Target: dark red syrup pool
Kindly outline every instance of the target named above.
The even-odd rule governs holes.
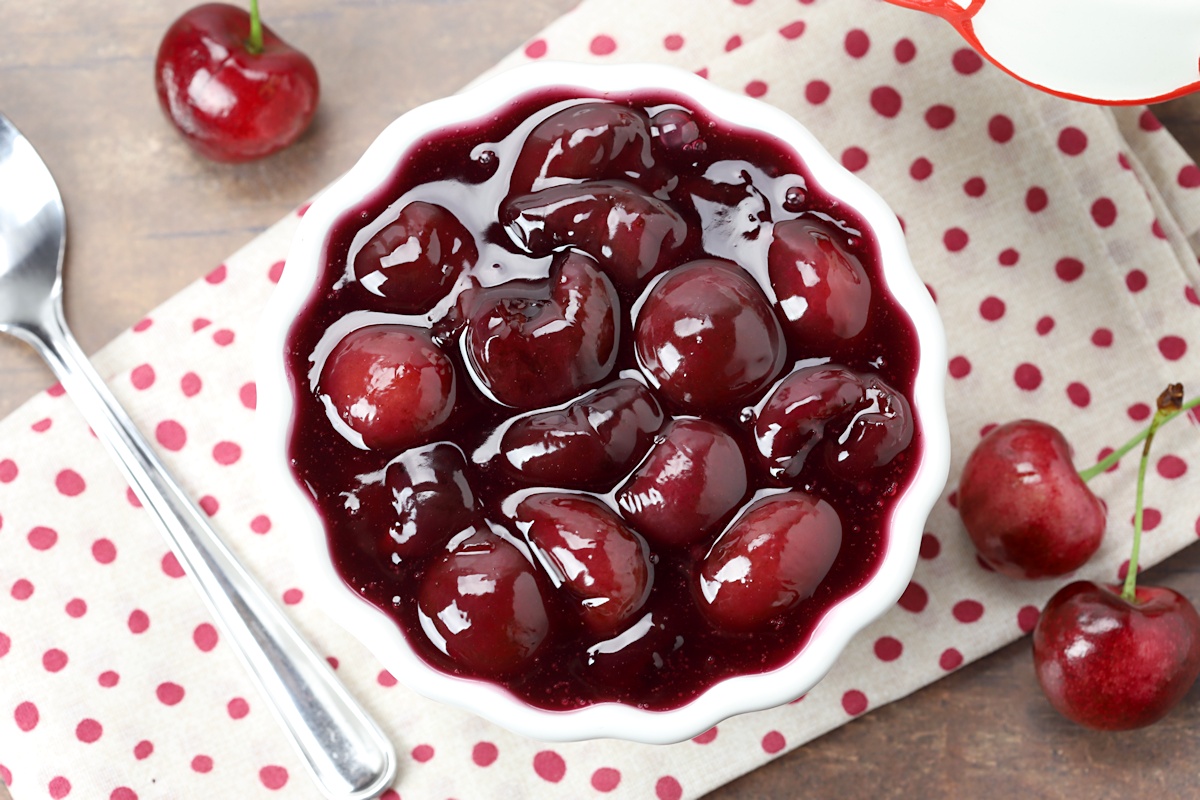
[[[727,677],[773,670],[796,656],[825,612],[872,577],[882,558],[892,508],[915,474],[923,439],[910,403],[919,355],[914,325],[883,285],[878,247],[864,219],[816,186],[800,156],[778,139],[713,117],[687,99],[662,90],[602,97],[563,87],[525,95],[489,116],[434,132],[415,144],[378,192],[339,218],[329,236],[318,284],[288,335],[287,363],[297,403],[289,442],[292,469],[323,517],[333,562],[345,583],[391,616],[414,650],[439,671],[493,681],[537,708],[571,709],[609,700],[658,711],[682,706]]]

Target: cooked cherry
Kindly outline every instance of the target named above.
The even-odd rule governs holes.
[[[768,398],[755,420],[754,431],[759,452],[767,468],[776,479],[787,482],[800,475],[815,449],[823,456],[823,468],[842,478],[853,479],[888,463],[908,446],[913,437],[913,420],[910,406],[905,398],[876,375],[857,373],[841,366],[814,366],[797,370],[780,382]]]
[[[716,423],[706,420],[682,418],[671,422],[658,438],[658,442],[636,472],[617,492],[616,499],[624,515],[652,544],[662,546],[686,546],[704,538],[741,503],[747,491],[748,481],[744,458],[736,441]]]
[[[455,375],[452,363],[422,329],[399,325],[374,325],[358,329],[346,335],[330,353],[322,371],[317,393],[327,398],[337,416],[372,449],[392,451],[426,443],[434,430],[449,417],[455,402]]]
[[[557,186],[510,199],[503,207],[503,222],[516,242],[534,256],[544,256],[564,247],[575,247],[594,257],[614,280],[623,285],[634,285],[670,266],[678,249],[685,243],[689,225],[671,205],[624,181],[612,180]]]
[[[397,218],[373,235],[353,257],[354,269],[360,285],[373,294],[387,299],[387,310],[405,314],[425,313],[445,296],[461,273],[475,265],[478,255],[474,239],[457,218],[443,207],[416,200],[404,207]]]
[[[675,404],[690,411],[709,411],[748,402],[771,382],[782,368],[786,355],[781,328],[760,288],[749,275],[735,265],[712,259],[702,259],[674,269],[652,288],[641,309],[636,323],[635,344],[638,361],[657,388]]]
[[[705,144],[701,137],[699,126],[692,115],[683,109],[671,108],[659,112],[651,120],[651,132],[654,137],[666,150],[678,150],[693,151],[705,149]]]
[[[634,694],[662,680],[666,659],[683,646],[685,638],[671,610],[657,609],[641,614],[625,628],[610,638],[588,645],[580,670],[585,681],[590,685],[606,687],[621,687]]]
[[[841,546],[843,525],[835,509],[825,501],[800,492],[789,492],[767,497],[756,502],[720,537],[701,564],[699,575],[700,610],[717,626],[731,630],[748,630],[761,627],[783,612],[811,596],[827,575]]]
[[[513,282],[494,288],[466,292],[467,315],[466,352],[479,381],[500,403],[517,408],[530,408],[562,402],[605,379],[615,364],[618,340],[617,313],[619,302],[611,281],[588,256],[573,252],[561,256],[547,282]]]
[[[555,585],[563,587],[579,600],[579,614],[590,630],[603,634],[615,633],[641,608],[649,594],[653,575],[646,543],[603,504],[589,496],[557,493],[541,493],[528,496],[516,509],[516,523],[526,536]]]
[[[515,671],[534,656],[551,628],[538,579],[533,566],[513,544],[491,533],[476,533],[452,551],[433,563],[424,575],[416,598],[421,627],[432,644],[457,665],[484,674],[495,675]]]
[[[644,173],[652,166],[649,129],[644,114],[627,106],[611,103],[581,103],[557,112],[535,126],[529,135],[513,169],[511,188],[512,194],[522,194],[573,180],[605,178],[623,178]]]
[[[520,477],[527,482],[571,488],[606,489],[630,471],[651,446],[655,433],[662,425],[664,417],[659,403],[646,387],[634,380],[621,379],[581,397],[562,410],[547,411],[520,418],[503,433],[499,454]]]
[[[467,478],[466,462],[462,451],[454,445],[444,441],[424,447],[407,450],[388,464],[385,475],[387,498],[393,513],[388,525],[379,531],[379,549],[391,556],[393,561],[423,556],[444,545],[455,535],[477,524],[478,520],[475,497]]]
[[[811,217],[778,222],[774,227],[774,237],[768,253],[768,270],[789,340],[800,353],[825,356],[827,349],[859,334],[866,325],[871,298],[871,284],[859,259],[841,247],[826,225]]]

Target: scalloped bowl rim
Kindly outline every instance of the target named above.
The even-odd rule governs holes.
[[[300,220],[280,281],[261,319],[257,358],[259,476],[281,530],[288,530],[299,570],[326,612],[373,652],[394,677],[425,697],[467,710],[522,735],[550,742],[612,737],[651,744],[684,741],[731,716],[784,704],[807,692],[823,678],[853,636],[892,607],[910,582],[927,516],[944,487],[949,472],[949,435],[944,400],[946,345],[941,321],[930,295],[912,267],[897,218],[878,194],[836,162],[798,121],[767,103],[723,90],[688,72],[655,64],[594,65],[544,62],[511,69],[452,96],[418,106],[387,126],[352,169],[316,198]],[[329,229],[344,212],[382,185],[415,140],[445,125],[474,120],[526,93],[550,86],[577,88],[591,98],[661,87],[690,99],[719,118],[772,134],[796,150],[818,185],[862,214],[877,235],[886,286],[912,319],[918,335],[920,354],[913,399],[924,437],[923,454],[914,479],[895,507],[884,557],[874,577],[825,613],[800,653],[776,671],[727,678],[684,706],[664,711],[650,711],[615,703],[600,703],[569,711],[551,711],[531,706],[493,683],[449,675],[431,667],[415,654],[390,616],[360,597],[338,576],[329,557],[324,526],[311,500],[290,471],[287,451],[294,403],[282,356],[288,331],[315,286]]]

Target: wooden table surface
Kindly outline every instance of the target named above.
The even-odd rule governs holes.
[[[575,4],[576,0],[266,0],[267,23],[311,55],[321,73],[323,96],[315,126],[296,146],[266,161],[233,167],[208,163],[191,152],[161,117],[151,75],[158,41],[168,24],[196,0],[124,0],[118,3],[51,0],[5,4],[0,18],[0,107],[35,144],[60,184],[69,218],[66,290],[68,316],[85,351],[93,352],[153,308],[216,266],[224,258],[348,168],[380,129],[408,107],[453,92]],[[1027,640],[1022,640],[897,703],[878,709],[711,794],[714,800],[761,798],[1011,798],[1200,797],[1200,688],[1163,722],[1137,734],[1097,734],[1075,727],[1052,712],[1036,687]],[[43,365],[23,344],[0,339],[0,415],[6,414],[52,381]],[[1200,157],[1200,100],[1199,96],[1158,106],[1155,112],[1195,157]],[[1200,549],[1192,548],[1147,574],[1200,601]]]

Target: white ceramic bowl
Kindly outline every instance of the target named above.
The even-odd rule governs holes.
[[[301,220],[281,282],[266,312],[261,329],[258,418],[261,472],[281,530],[288,531],[301,568],[323,608],[370,649],[396,678],[423,695],[471,711],[516,732],[548,742],[610,737],[652,743],[669,743],[688,739],[729,716],[787,703],[810,689],[827,673],[851,637],[894,605],[911,578],[926,517],[945,484],[949,466],[949,441],[943,394],[947,352],[941,323],[928,291],[913,270],[897,218],[874,191],[839,165],[797,121],[770,105],[720,89],[693,74],[656,65],[596,66],[543,63],[511,70],[457,95],[416,108],[388,126],[353,168],[315,201]],[[330,227],[343,213],[380,187],[416,139],[448,124],[475,120],[519,96],[545,86],[579,87],[582,96],[596,97],[648,88],[664,88],[689,99],[715,116],[764,131],[791,145],[802,157],[817,184],[863,216],[877,235],[887,287],[912,318],[918,335],[920,358],[913,399],[923,436],[923,454],[911,486],[896,504],[882,562],[868,583],[828,611],[801,652],[776,671],[726,679],[683,707],[654,712],[609,702],[563,713],[534,708],[490,682],[455,677],[434,669],[415,654],[393,621],[350,589],[336,573],[330,559],[322,521],[288,468],[287,445],[294,403],[283,359],[287,332],[314,287]]]

